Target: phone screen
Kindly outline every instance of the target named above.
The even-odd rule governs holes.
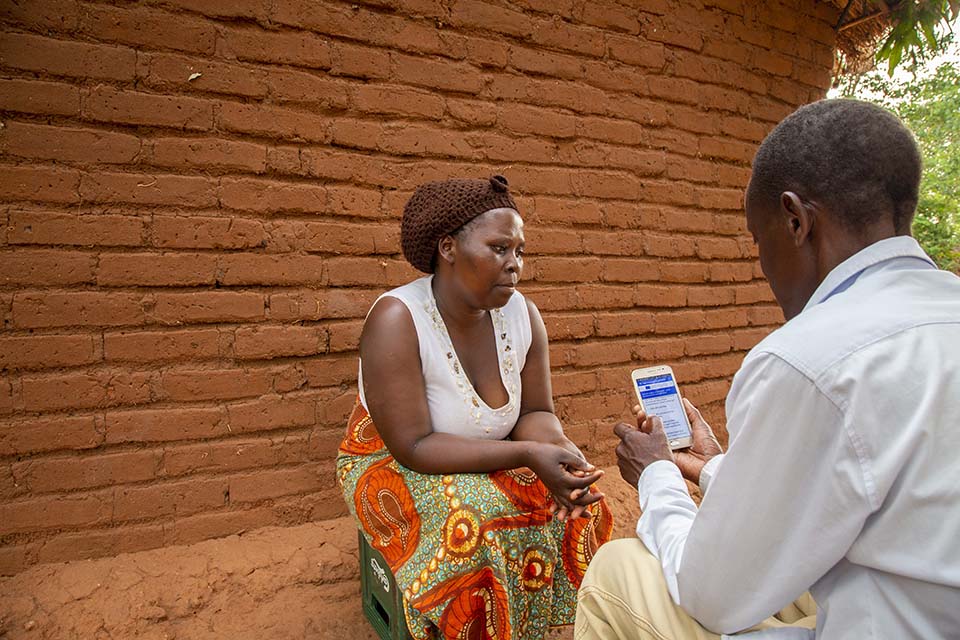
[[[673,440],[689,437],[690,433],[677,386],[671,374],[659,374],[654,376],[636,379],[637,390],[645,411],[649,415],[655,415],[661,418],[668,440]]]

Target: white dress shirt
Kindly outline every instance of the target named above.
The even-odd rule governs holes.
[[[823,640],[878,638],[960,638],[960,277],[937,269],[911,237],[896,237],[877,242],[837,266],[815,291],[803,312],[767,337],[748,354],[733,381],[726,405],[730,445],[725,456],[713,459],[700,478],[706,492],[699,511],[689,497],[677,466],[663,460],[647,467],[638,484],[642,514],[637,527],[638,536],[660,560],[673,599],[711,631],[731,634],[760,622],[809,590],[818,604],[817,632],[782,629],[754,632],[749,638],[819,638]]]

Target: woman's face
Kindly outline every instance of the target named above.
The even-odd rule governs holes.
[[[516,210],[509,208],[500,208],[485,212],[463,227],[447,246],[446,256],[440,256],[439,260],[448,262],[454,278],[472,306],[487,309],[503,307],[510,298],[522,274],[524,246],[523,222]],[[440,248],[443,253],[444,243],[442,239]]]

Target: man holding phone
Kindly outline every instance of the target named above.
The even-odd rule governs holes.
[[[745,200],[747,226],[759,248],[761,267],[788,321],[749,352],[735,378],[725,404],[731,443],[725,455],[695,407],[684,400],[694,442],[689,449],[672,453],[660,419],[637,408],[637,425],[617,424],[618,459],[623,479],[637,487],[643,513],[637,525],[638,539],[610,542],[596,555],[580,590],[575,637],[579,640],[598,638],[710,638],[737,633],[750,638],[960,638],[960,316],[960,277],[938,270],[909,234],[920,182],[920,157],[911,134],[893,115],[871,104],[848,100],[825,100],[803,107],[780,123],[758,148]],[[698,510],[687,492],[684,478],[699,483],[705,497]]]

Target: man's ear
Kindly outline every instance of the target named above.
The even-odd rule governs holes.
[[[798,247],[809,241],[815,221],[815,214],[814,207],[807,203],[793,191],[782,192],[780,200],[781,212],[785,215],[789,233],[793,239],[794,244]]]
[[[450,264],[454,262],[456,250],[456,243],[454,238],[450,235],[445,235],[438,242],[438,260],[443,260]]]

